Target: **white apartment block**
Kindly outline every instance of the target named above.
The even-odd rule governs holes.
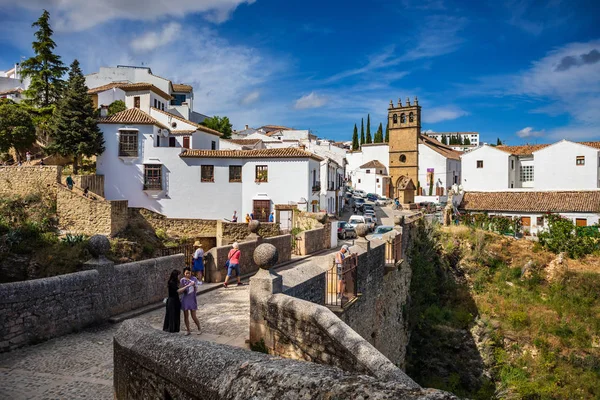
[[[425,135],[438,141],[442,143],[444,138],[446,137],[447,145],[452,147],[454,146],[458,147],[459,145],[450,144],[450,138],[460,138],[463,145],[479,146],[480,143],[479,138],[479,132],[432,132],[430,133],[425,133]]]

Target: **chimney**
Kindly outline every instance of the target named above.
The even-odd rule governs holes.
[[[249,125],[247,123],[245,126],[245,130],[248,130],[249,129]]]
[[[106,105],[101,105],[100,112],[100,117],[103,118],[107,117],[108,115],[108,106]]]

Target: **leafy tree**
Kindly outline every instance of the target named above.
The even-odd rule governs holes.
[[[364,120],[365,119],[361,118],[361,128],[360,143],[361,145],[365,143],[364,126]]]
[[[22,153],[35,142],[36,136],[35,127],[29,113],[24,108],[13,102],[3,102],[0,106],[0,153],[4,152],[8,152],[10,148],[14,148],[19,158],[22,158]]]
[[[441,139],[441,143],[447,145],[448,145],[448,140],[446,135],[442,135]]]
[[[388,143],[389,143],[389,121],[387,124],[386,122],[385,138],[385,142]]]
[[[372,143],[372,137],[370,131],[370,114],[368,114],[368,117],[366,131],[366,143]]]
[[[227,139],[231,138],[232,130],[232,125],[229,120],[229,118],[225,116],[225,117],[214,116],[203,120],[202,125],[222,133],[223,134],[222,138]]]
[[[359,141],[357,127],[355,123],[354,128],[352,140],[352,150],[358,150],[359,146]]]
[[[36,55],[24,61],[21,65],[21,75],[25,78],[27,77],[31,79],[28,89],[24,91],[25,102],[30,105],[40,107],[47,107],[56,104],[61,95],[64,84],[62,77],[67,70],[63,64],[60,57],[52,52],[57,45],[52,39],[53,32],[49,23],[49,13],[45,9],[42,15],[32,26],[39,28],[35,34],[36,40],[31,44]]]
[[[383,129],[382,124],[381,122],[376,133],[374,137],[374,143],[382,143],[383,141]]]
[[[100,154],[104,151],[104,141],[102,133],[98,127],[91,96],[87,93],[88,89],[85,84],[85,79],[81,71],[78,60],[74,60],[70,67],[69,76],[63,98],[58,102],[52,127],[53,139],[47,150],[51,153],[73,158],[73,173],[77,175],[79,159],[84,156],[89,157]]]
[[[127,108],[124,101],[120,100],[116,100],[108,106],[108,115],[116,114],[117,113],[123,111],[125,111]]]

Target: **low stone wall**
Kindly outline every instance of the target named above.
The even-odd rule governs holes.
[[[300,255],[304,255],[311,254],[324,249],[329,248],[330,243],[329,236],[327,236],[327,232],[324,227],[320,227],[315,229],[304,231],[298,234],[297,237],[300,239],[295,242],[298,247]]]
[[[167,282],[170,272],[174,269],[182,269],[184,263],[182,254],[114,266],[111,262],[85,264],[90,270],[47,278],[4,284],[0,284],[0,352],[8,351],[27,344],[31,344],[66,334],[92,324],[101,322],[111,316],[157,302],[167,295]]]
[[[170,236],[195,238],[204,237],[216,237],[217,220],[181,219],[170,218],[155,212],[142,208],[129,208],[129,217],[131,222],[135,222],[147,224],[155,231],[159,229],[164,231]]]
[[[239,242],[239,250],[241,251],[240,266],[242,276],[248,274],[258,271],[258,266],[254,263],[253,254],[256,247],[262,243],[269,243],[273,245],[278,249],[279,255],[279,259],[278,264],[291,260],[291,235],[282,235],[263,239]],[[205,281],[214,283],[217,282],[224,282],[227,270],[224,266],[227,260],[229,252],[234,246],[231,245],[212,248],[206,253],[205,260]]]
[[[120,232],[127,226],[128,220],[127,212],[128,204],[127,200],[115,201],[107,201],[100,197],[90,194],[90,197],[84,197],[79,189],[75,188],[71,190],[60,184],[57,187],[57,212],[59,229],[75,233],[90,235],[99,234],[113,236]]]
[[[441,391],[407,387],[402,382],[379,379],[361,374],[345,372],[333,367],[273,357],[260,353],[204,341],[191,341],[183,336],[170,334],[153,329],[146,323],[139,320],[129,320],[124,322],[114,338],[114,390],[116,399],[179,399],[198,400],[203,399],[226,400],[255,398],[260,399],[353,399],[368,398],[373,400],[390,399],[434,400],[457,399],[453,395]]]
[[[37,193],[46,193],[55,196],[57,183],[60,179],[63,167],[55,166],[0,166],[0,196],[12,196],[10,195],[24,196]]]
[[[235,223],[218,220],[216,227],[217,246],[223,246],[231,244],[234,242],[244,241],[249,234],[248,225],[244,222]],[[263,237],[271,237],[281,235],[279,225],[274,223],[261,223],[258,230],[258,234]]]
[[[265,316],[265,320],[273,335],[271,353],[293,359],[300,359],[338,367],[346,371],[367,374],[385,380],[391,380],[401,382],[408,387],[415,388],[420,387],[394,364],[326,307],[282,294],[276,294],[269,298],[267,304],[268,312]]]
[[[307,263],[291,269],[285,270],[280,273],[282,277],[282,292],[287,295],[295,298],[304,300],[321,305],[325,305],[326,281],[326,271],[320,266],[313,263]]]

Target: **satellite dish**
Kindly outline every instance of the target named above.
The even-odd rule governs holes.
[[[177,127],[177,123],[176,122],[172,122],[171,125],[172,128],[176,128]]]

